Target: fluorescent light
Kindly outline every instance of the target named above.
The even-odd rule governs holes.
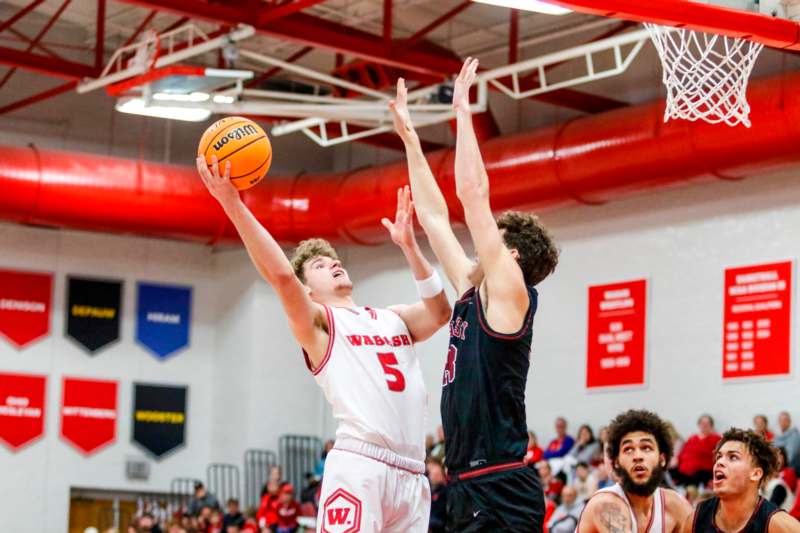
[[[473,1],[486,4],[509,8],[536,12],[553,15],[562,15],[571,12],[571,10],[539,0],[473,0]]]
[[[213,102],[219,104],[231,104],[235,102],[235,98],[232,96],[218,94],[213,96]]]
[[[206,68],[204,73],[207,76],[228,78],[245,79],[249,79],[253,78],[254,74],[252,71],[245,70],[225,69]]]
[[[209,94],[200,92],[195,92],[188,94],[181,94],[157,92],[152,95],[153,100],[163,101],[186,102],[202,102],[206,101],[210,98]]]
[[[127,99],[119,100],[115,107],[116,110],[125,113],[141,115],[160,118],[197,122],[207,120],[211,114],[211,110],[200,108],[153,105],[147,106],[142,98],[132,98]]]

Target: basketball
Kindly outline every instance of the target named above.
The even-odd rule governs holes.
[[[264,130],[257,124],[251,120],[241,117],[227,117],[217,121],[206,130],[200,140],[198,148],[198,156],[202,155],[210,167],[212,163],[212,156],[216,154],[220,167],[220,174],[224,172],[224,163],[230,161],[231,165],[230,180],[238,190],[248,189],[258,183],[266,174],[270,167],[272,158],[272,150],[270,142]]]

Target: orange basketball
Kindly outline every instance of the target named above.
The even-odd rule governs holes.
[[[270,142],[264,130],[257,124],[251,120],[241,117],[226,117],[212,124],[205,132],[201,138],[198,148],[198,156],[204,156],[208,165],[212,165],[212,155],[217,155],[221,175],[228,160],[231,164],[230,180],[238,190],[243,190],[251,187],[260,181],[266,174],[270,167],[272,158],[272,150]]]

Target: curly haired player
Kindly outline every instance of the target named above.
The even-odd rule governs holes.
[[[674,491],[660,487],[673,452],[668,426],[654,413],[642,410],[630,410],[617,416],[608,427],[608,438],[607,455],[620,483],[598,491],[589,500],[581,516],[576,533],[679,533],[686,519],[691,514],[691,506],[684,498]]]

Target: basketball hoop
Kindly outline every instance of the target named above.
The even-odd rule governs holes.
[[[763,45],[752,41],[685,29],[679,29],[646,23],[647,28],[658,51],[663,68],[663,81],[667,90],[667,102],[664,118],[665,123],[668,119],[703,120],[710,123],[724,123],[730,126],[742,125],[751,127],[749,116],[750,108],[746,98],[747,85],[753,67]]]

